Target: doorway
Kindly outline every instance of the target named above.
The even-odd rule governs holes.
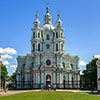
[[[52,76],[48,75],[46,77],[46,88],[51,88],[51,77]]]

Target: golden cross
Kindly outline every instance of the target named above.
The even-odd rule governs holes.
[[[46,4],[48,8],[49,4],[49,3]]]

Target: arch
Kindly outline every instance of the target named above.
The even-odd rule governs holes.
[[[56,32],[56,38],[58,38],[58,32]]]
[[[33,69],[33,67],[34,63],[32,62],[31,64]]]
[[[58,44],[56,44],[56,51],[58,51]]]
[[[49,40],[49,34],[47,34],[46,37],[47,40]]]
[[[62,63],[64,68],[65,68],[65,63],[64,62]]]
[[[71,64],[71,68],[73,69],[73,64]]]
[[[38,38],[40,38],[40,32],[38,32]]]
[[[25,69],[25,64],[23,64],[23,69]]]
[[[63,50],[63,44],[61,44],[61,50]]]
[[[47,44],[47,49],[49,49],[49,44]]]
[[[74,78],[72,76],[72,89],[74,85]]]
[[[40,44],[38,44],[38,51],[40,51]]]
[[[63,38],[63,33],[61,31],[61,38]]]
[[[35,44],[33,44],[33,51],[35,51]]]
[[[46,75],[46,88],[51,88],[51,76],[50,75]]]
[[[55,36],[55,32],[53,32],[53,40]]]
[[[35,32],[33,32],[33,38],[35,38]]]

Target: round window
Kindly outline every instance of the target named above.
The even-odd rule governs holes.
[[[46,63],[49,67],[51,63],[51,61],[49,60],[47,60]]]

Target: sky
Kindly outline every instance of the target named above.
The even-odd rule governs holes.
[[[85,70],[86,66],[85,68],[86,63],[87,63],[93,59],[93,56],[98,57],[100,57],[100,0],[0,0],[0,54],[2,58],[1,59],[6,66],[10,76],[13,72],[14,72],[17,66],[17,62],[16,58],[20,55],[22,56],[27,54],[31,52],[31,44],[30,42],[32,33],[31,28],[35,27],[34,26],[33,23],[35,19],[36,10],[38,10],[40,24],[40,28],[43,25],[44,21],[44,16],[46,13],[46,4],[49,3],[50,13],[52,17],[52,24],[56,27],[55,23],[57,20],[58,9],[60,11],[61,19],[63,23],[62,28],[64,28],[64,34],[66,42],[65,46],[66,54],[68,54],[68,53],[73,56],[79,56],[80,60],[79,61],[79,65],[81,70]]]

